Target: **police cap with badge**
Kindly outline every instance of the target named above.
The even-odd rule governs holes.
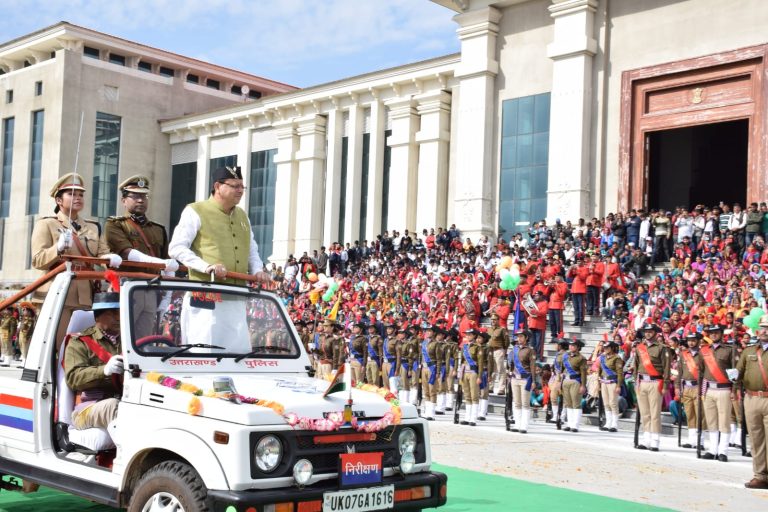
[[[146,176],[140,175],[135,175],[128,178],[121,183],[120,183],[118,187],[121,192],[123,197],[126,197],[129,193],[144,194],[148,194],[150,191],[150,181]]]

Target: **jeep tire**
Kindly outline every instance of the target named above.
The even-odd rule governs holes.
[[[127,512],[149,512],[165,510],[182,512],[207,512],[211,510],[207,497],[207,490],[202,480],[198,474],[192,467],[185,463],[177,461],[165,461],[154,466],[142,476],[134,488]]]

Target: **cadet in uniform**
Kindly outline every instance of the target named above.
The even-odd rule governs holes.
[[[722,326],[716,324],[706,327],[705,332],[712,341],[711,345],[702,346],[699,352],[698,359],[699,371],[703,374],[704,383],[703,412],[707,422],[709,442],[707,452],[701,457],[709,460],[716,459],[726,463],[731,431],[730,424],[732,405],[731,400],[732,390],[732,384],[727,375],[727,370],[736,367],[736,352],[733,347],[723,343],[722,338],[723,331]]]
[[[463,360],[461,383],[465,406],[465,415],[460,424],[466,425],[475,426],[478,412],[481,377],[484,370],[484,363],[483,350],[476,337],[477,332],[474,328],[470,328],[464,331],[464,343],[462,347],[462,362]]]
[[[144,176],[136,175],[125,180],[119,186],[122,196],[121,200],[127,215],[109,218],[105,225],[105,239],[111,252],[119,255],[125,260],[143,263],[154,263],[163,264],[166,272],[172,273],[178,270],[178,262],[168,258],[168,239],[165,227],[149,220],[146,215],[149,201],[149,179]],[[145,293],[135,293],[132,307],[136,339],[155,333],[157,298],[155,294]]]
[[[438,364],[437,349],[438,343],[434,336],[436,329],[433,325],[425,325],[423,329],[424,338],[419,347],[421,358],[421,379],[423,404],[422,411],[423,416],[428,420],[434,420],[438,383]]]
[[[319,331],[317,352],[318,354],[318,378],[324,379],[331,375],[335,365],[338,356],[337,351],[336,341],[334,337],[334,322],[330,320],[326,320],[323,324],[318,326]]]
[[[562,383],[564,379],[564,369],[562,360],[563,356],[568,350],[568,341],[561,339],[558,343],[557,355],[555,356],[552,375],[549,382],[550,396],[550,403],[555,410],[554,413],[555,417],[552,421],[556,422],[558,411],[557,403],[559,398],[562,393]],[[561,422],[565,420],[566,414],[566,410],[564,406],[560,412],[561,418]]]
[[[367,326],[368,333],[367,340],[367,352],[366,381],[370,384],[377,386],[381,385],[380,379],[382,359],[382,338],[377,332],[377,326],[372,323]]]
[[[682,444],[682,448],[697,448],[698,438],[698,423],[700,411],[698,401],[698,386],[700,373],[698,364],[699,354],[699,344],[702,338],[701,334],[695,331],[690,333],[686,336],[687,348],[682,348],[680,352],[680,359],[681,363],[678,367],[679,374],[682,381],[682,396],[678,397],[684,409],[687,421],[688,435],[688,439],[686,443]],[[705,425],[704,420],[702,425]]]
[[[446,383],[447,379],[446,352],[449,348],[449,344],[447,340],[447,332],[441,327],[435,326],[436,353],[437,377],[437,400],[435,410],[435,415],[444,415],[446,403],[447,387]]]
[[[504,326],[500,325],[498,315],[495,313],[491,315],[491,326],[487,331],[490,336],[489,346],[493,356],[494,366],[494,371],[491,380],[493,384],[494,394],[504,394],[506,387],[506,382],[507,374],[505,365],[507,352],[510,342],[508,329]]]
[[[536,375],[536,364],[537,356],[535,350],[527,344],[532,336],[530,331],[526,329],[519,329],[515,334],[516,342],[509,353],[508,365],[511,377],[511,388],[513,400],[513,413],[514,423],[513,432],[527,433],[530,416],[530,397]]]
[[[12,312],[11,308],[9,307],[0,311],[0,340],[2,352],[2,357],[0,357],[0,365],[6,366],[10,365],[14,358],[14,349],[12,345],[12,337],[16,334],[17,328],[17,321]]]
[[[410,386],[409,403],[416,405],[417,403],[420,380],[421,356],[420,345],[421,341],[420,332],[421,327],[415,325],[410,328],[412,333],[408,341],[409,345],[409,349],[411,356],[411,366],[412,370],[410,374],[411,381]]]
[[[111,254],[107,244],[102,240],[100,226],[96,221],[80,218],[79,213],[84,209],[84,179],[78,174],[70,173],[63,176],[55,183],[50,192],[50,196],[55,200],[54,216],[44,217],[35,223],[31,239],[32,267],[47,272],[59,264],[63,255],[102,257],[109,259],[109,267],[119,267],[123,260],[119,255]],[[86,279],[71,282],[57,330],[57,344],[62,343],[72,312],[76,309],[90,309],[93,291],[91,282]],[[42,301],[50,287],[49,282],[35,292],[35,299]],[[72,270],[85,270],[91,268],[89,264],[73,263]]]
[[[581,401],[585,391],[585,386],[587,375],[587,361],[580,352],[581,348],[585,345],[583,341],[576,339],[569,340],[569,350],[562,357],[565,378],[562,385],[562,392],[564,400],[564,406],[567,410],[567,427],[564,428],[565,431],[578,432],[582,413]]]
[[[408,329],[399,329],[397,335],[397,341],[396,345],[397,359],[400,370],[400,383],[401,387],[399,393],[399,398],[402,403],[410,403],[412,375],[416,370],[413,366],[414,358],[413,349],[413,345],[410,338],[413,333]]]
[[[348,348],[350,359],[350,367],[352,371],[353,378],[355,382],[364,382],[364,371],[366,367],[366,337],[362,334],[365,324],[361,322],[357,322],[352,325],[352,333],[348,342]]]
[[[645,324],[642,330],[644,339],[635,347],[635,354],[634,381],[637,386],[636,390],[638,411],[641,416],[643,433],[643,442],[638,444],[637,449],[649,449],[654,452],[659,450],[661,427],[661,412],[663,391],[670,379],[670,361],[668,349],[658,340],[659,327],[654,324]]]
[[[745,418],[752,446],[753,478],[744,486],[751,489],[768,489],[768,455],[766,431],[768,424],[768,353],[768,315],[762,315],[757,333],[758,342],[744,349],[737,365],[738,373],[737,383],[739,387],[743,384],[745,392]]]
[[[606,425],[600,429],[611,432],[617,432],[619,413],[618,400],[623,382],[623,372],[624,362],[617,354],[619,344],[614,341],[609,341],[603,344],[603,353],[599,358],[600,365],[598,374],[606,417]]]
[[[398,378],[397,351],[396,326],[390,322],[385,325],[385,336],[382,341],[382,379],[392,393],[398,393]]]
[[[494,370],[494,359],[493,352],[489,346],[490,335],[486,331],[482,330],[477,334],[477,342],[482,346],[484,365],[484,370],[481,376],[479,403],[477,420],[485,421],[487,415],[489,399],[489,395],[491,382],[490,378]]]
[[[19,324],[19,332],[18,336],[19,344],[19,348],[21,352],[21,364],[24,365],[28,351],[30,342],[34,329],[36,317],[35,312],[32,305],[28,303],[23,303],[21,310],[21,318]]]
[[[446,369],[446,378],[445,382],[446,396],[446,401],[445,410],[450,411],[454,409],[455,399],[454,383],[457,376],[457,363],[460,351],[458,343],[459,337],[459,333],[455,328],[451,328],[447,333],[447,345],[444,352],[444,365]]]

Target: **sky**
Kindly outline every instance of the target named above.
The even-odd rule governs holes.
[[[426,0],[0,0],[0,42],[4,42],[62,21],[68,22],[155,47],[300,87],[305,87],[456,52],[459,48],[453,11]]]

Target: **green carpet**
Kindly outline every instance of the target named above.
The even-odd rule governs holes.
[[[433,469],[448,474],[448,502],[446,506],[436,510],[443,512],[549,512],[557,508],[571,512],[585,511],[594,512],[658,512],[671,510],[621,500],[493,475],[435,464]],[[42,487],[38,492],[25,495],[18,492],[0,491],[0,512],[106,512],[115,510],[105,506],[98,505],[83,499]]]

